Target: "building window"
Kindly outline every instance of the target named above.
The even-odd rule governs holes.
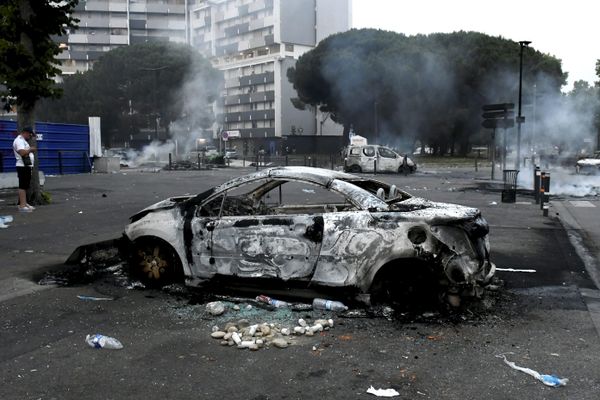
[[[288,52],[293,52],[294,50],[294,45],[292,44],[287,44],[286,42],[285,47],[285,51]]]

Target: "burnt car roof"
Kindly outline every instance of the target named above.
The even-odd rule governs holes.
[[[287,166],[285,167],[275,167],[269,168],[233,179],[215,188],[215,192],[226,190],[244,183],[260,179],[270,178],[289,179],[298,179],[325,186],[328,186],[332,180],[337,179],[349,181],[365,180],[355,175],[343,172],[311,167],[295,166]]]

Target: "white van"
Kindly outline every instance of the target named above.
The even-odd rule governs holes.
[[[407,173],[416,171],[417,166],[409,157],[403,156],[384,146],[374,145],[352,145],[346,148],[344,171],[355,173],[366,172],[381,172],[392,172]]]

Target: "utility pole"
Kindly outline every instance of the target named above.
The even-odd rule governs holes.
[[[520,167],[521,141],[521,124],[526,120],[522,115],[522,83],[523,61],[523,56],[524,48],[528,46],[532,41],[519,41],[520,49],[519,79],[518,109],[518,115],[516,120],[517,124],[517,151],[515,163],[515,169],[519,171]]]

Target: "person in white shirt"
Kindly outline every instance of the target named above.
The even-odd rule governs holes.
[[[26,127],[22,129],[21,134],[17,136],[13,142],[13,149],[16,160],[16,167],[19,184],[18,193],[18,210],[21,212],[32,212],[35,208],[27,203],[26,198],[26,193],[29,188],[32,174],[32,170],[34,162],[34,153],[37,149],[29,145],[28,141],[33,134],[33,129],[30,127]]]

